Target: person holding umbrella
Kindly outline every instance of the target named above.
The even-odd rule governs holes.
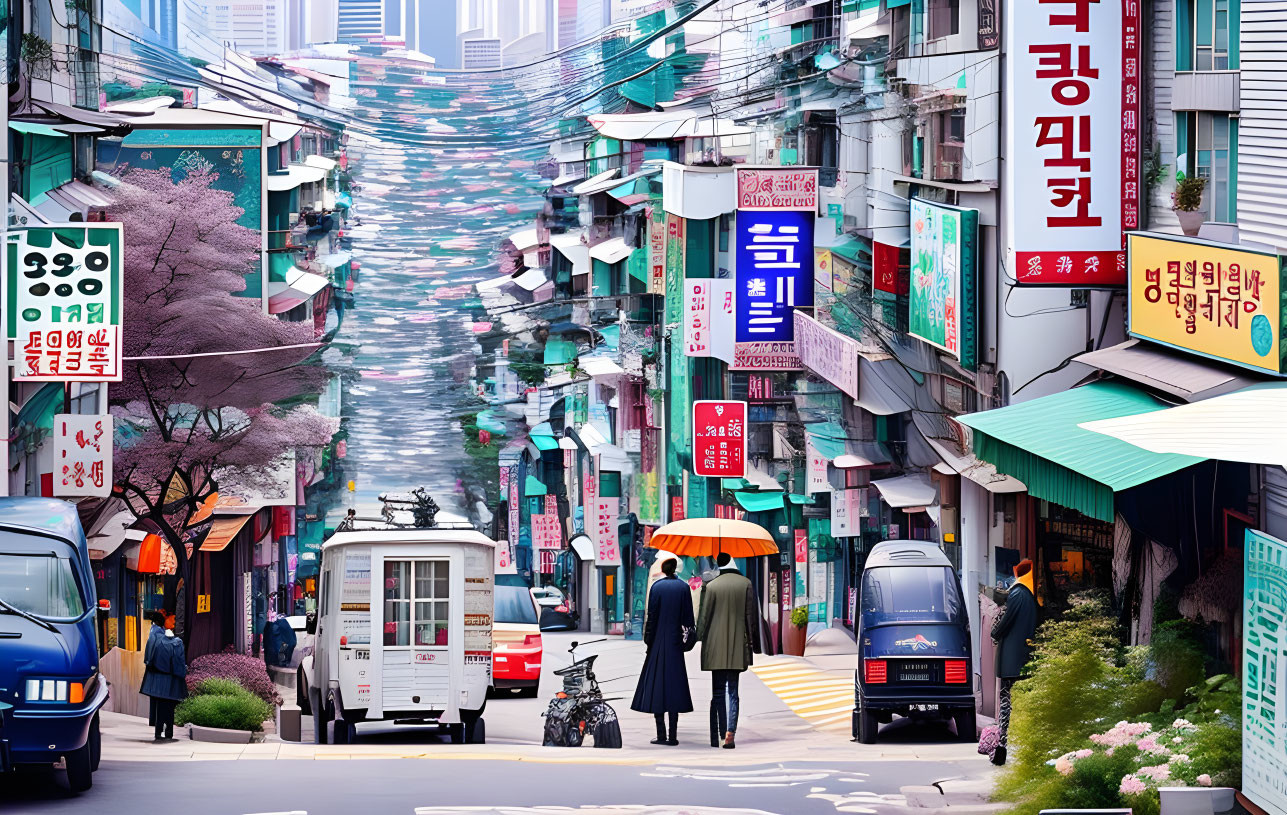
[[[751,581],[740,573],[732,563],[732,557],[751,557],[778,553],[777,544],[768,532],[756,524],[732,519],[694,518],[674,522],[662,527],[653,535],[652,546],[683,556],[716,558],[720,574],[703,585],[696,635],[702,643],[702,668],[712,672],[713,689],[711,742],[716,747],[734,749],[739,707],[738,685],[741,673],[750,666],[753,652],[760,651],[757,603]]]
[[[644,635],[647,652],[631,708],[640,712],[653,713],[656,721],[657,736],[651,744],[676,746],[678,714],[693,711],[684,653],[696,642],[693,611],[690,591],[686,583],[676,577],[677,559],[668,556],[661,564],[662,578],[656,581],[649,590]]]

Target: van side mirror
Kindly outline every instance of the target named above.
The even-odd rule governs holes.
[[[311,612],[306,615],[305,626],[306,632],[311,635],[315,635],[317,628],[317,616],[316,612]]]

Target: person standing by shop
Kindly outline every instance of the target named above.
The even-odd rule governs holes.
[[[1037,618],[1037,606],[1034,589],[1032,561],[1024,559],[1014,567],[1015,582],[1008,591],[1002,614],[993,624],[991,636],[996,646],[996,673],[999,683],[998,743],[991,756],[992,764],[1001,765],[1006,761],[1008,730],[1011,712],[1011,693],[1014,685],[1022,675],[1032,651],[1031,640],[1035,633]]]
[[[174,634],[172,629],[166,628],[163,636],[153,641],[149,637],[150,658],[145,653],[145,672],[140,692],[150,697],[150,707],[154,714],[152,723],[155,729],[155,737],[157,741],[173,739],[174,716],[177,703],[186,697],[186,659],[183,641]]]
[[[635,711],[654,714],[658,734],[651,744],[676,746],[678,714],[693,711],[684,653],[697,641],[689,586],[676,576],[677,560],[669,557],[660,565],[663,577],[654,583],[648,593],[644,630],[644,637],[647,653],[631,707]]]
[[[739,692],[740,674],[752,664],[752,654],[760,650],[757,606],[751,581],[739,572],[727,553],[720,553],[717,559],[719,574],[702,586],[697,638],[702,642],[702,670],[712,672],[713,695],[712,702],[712,746],[719,747],[719,735],[723,734],[723,748],[734,749],[740,699]]]

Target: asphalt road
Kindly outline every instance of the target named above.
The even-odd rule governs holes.
[[[115,762],[104,760],[91,791],[77,797],[67,791],[59,773],[25,773],[0,784],[0,813],[124,815],[177,811],[187,815],[240,815],[300,811],[313,815],[413,815],[417,807],[432,807],[445,814],[455,807],[491,807],[675,805],[697,813],[710,806],[791,815],[833,815],[838,812],[878,811],[879,795],[897,794],[899,786],[959,775],[960,769],[948,762],[814,762],[685,770],[676,767],[477,760],[404,760]]]

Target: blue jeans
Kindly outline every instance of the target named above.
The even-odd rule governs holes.
[[[723,733],[736,732],[739,709],[739,689],[740,671],[730,670],[716,670],[712,672],[713,686],[713,701],[716,707],[719,730]]]

